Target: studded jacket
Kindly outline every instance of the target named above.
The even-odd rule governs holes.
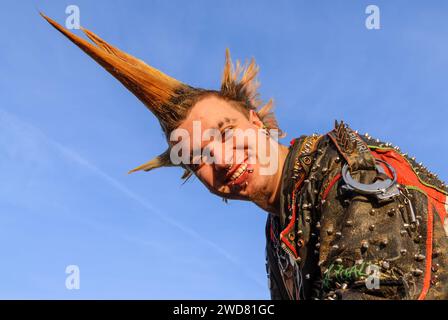
[[[448,222],[446,218],[448,206],[446,187],[438,178],[397,148],[373,139],[367,135],[361,137],[342,122],[336,124],[335,129],[326,135],[303,136],[292,141],[283,171],[280,216],[269,215],[266,227],[266,265],[272,299],[436,299],[448,299]]]

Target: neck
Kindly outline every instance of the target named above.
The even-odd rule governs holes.
[[[276,173],[273,177],[271,182],[269,188],[268,196],[256,203],[259,207],[268,212],[275,215],[280,215],[280,198],[282,182],[282,175],[285,162],[287,156],[290,149],[286,146],[279,144],[278,161],[278,167]]]

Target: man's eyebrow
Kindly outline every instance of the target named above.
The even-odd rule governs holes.
[[[234,118],[231,119],[227,117],[226,118],[225,116],[224,121],[222,121],[218,122],[218,128],[221,129],[224,125],[224,124],[228,123],[232,123],[236,121],[236,119]]]
[[[223,121],[219,121],[218,124],[219,129],[221,129],[225,124],[232,123],[236,122],[236,118],[231,118],[225,117]],[[192,159],[193,155],[193,154],[195,150],[191,149],[193,150],[190,150],[190,159]],[[202,149],[203,151],[202,145],[199,151],[202,155]]]

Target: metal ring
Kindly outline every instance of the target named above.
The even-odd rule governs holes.
[[[385,164],[392,174],[394,179],[388,179],[381,181],[377,181],[371,184],[364,184],[354,180],[349,171],[349,167],[347,163],[343,165],[342,172],[342,176],[345,183],[354,190],[361,193],[366,194],[381,194],[386,192],[390,188],[396,184],[397,178],[396,172],[394,168],[389,164],[383,160],[375,159],[376,162]],[[384,170],[381,165],[375,164],[376,169],[378,173],[385,174]]]

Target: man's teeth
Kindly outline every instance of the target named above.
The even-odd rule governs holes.
[[[230,179],[231,181],[235,180],[243,174],[247,169],[247,164],[245,163],[243,163],[232,175]]]

